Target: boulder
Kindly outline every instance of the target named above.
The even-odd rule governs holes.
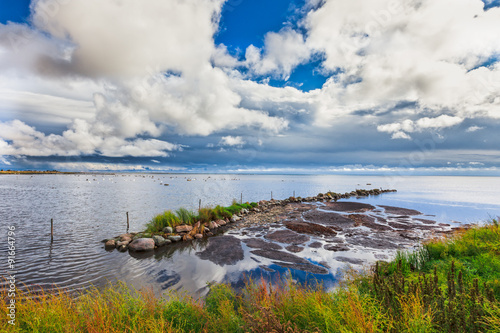
[[[181,240],[181,236],[174,235],[176,236],[168,236],[168,240],[170,240],[172,242],[177,242]]]
[[[210,229],[214,229],[217,228],[216,223],[212,221],[210,221],[208,225],[209,230]]]
[[[163,230],[164,233],[168,233],[169,234],[173,233],[173,228],[171,227],[165,227]]]
[[[222,226],[226,225],[226,222],[223,220],[218,220],[216,223],[217,225]]]
[[[115,248],[116,244],[114,239],[113,239],[106,241],[105,246],[106,249],[111,249]]]
[[[156,235],[153,237],[154,242],[157,247],[160,247],[166,244],[167,242],[167,241],[164,237]],[[170,242],[169,240],[168,242]]]
[[[139,252],[146,251],[154,250],[155,245],[155,241],[151,238],[140,238],[133,241],[129,244],[129,249],[133,251]]]
[[[233,223],[238,221],[242,219],[239,217],[240,216],[234,215],[232,216],[230,221]]]
[[[175,232],[177,233],[188,232],[192,231],[193,227],[188,225],[180,225],[175,228]]]

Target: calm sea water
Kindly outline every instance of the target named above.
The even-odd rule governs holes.
[[[245,259],[234,265],[219,266],[210,261],[202,260],[194,255],[204,244],[168,248],[142,257],[133,257],[126,253],[104,251],[101,240],[126,232],[126,212],[130,212],[130,231],[140,231],[153,216],[167,209],[188,208],[197,209],[201,198],[202,206],[230,204],[232,200],[257,201],[264,199],[282,199],[293,195],[305,197],[328,191],[344,192],[359,188],[396,188],[398,192],[359,200],[367,203],[389,205],[415,209],[434,217],[439,223],[472,223],[486,220],[500,215],[500,177],[416,177],[289,175],[230,175],[110,174],[100,175],[1,175],[0,180],[0,275],[4,275],[7,269],[7,227],[16,227],[16,259],[17,280],[29,285],[51,286],[55,284],[73,290],[82,290],[92,285],[102,286],[119,280],[137,288],[147,286],[159,291],[170,289],[183,290],[202,295],[206,290],[207,282],[239,282],[245,274],[252,276],[259,273],[258,266],[250,257],[245,247]],[[335,283],[337,273],[333,268],[330,275],[320,277],[326,285]],[[54,243],[50,242],[50,218],[54,219]],[[304,279],[300,272],[293,278]]]

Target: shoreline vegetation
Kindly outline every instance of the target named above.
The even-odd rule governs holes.
[[[220,206],[212,207],[200,207],[197,214],[184,208],[180,208],[174,212],[168,210],[154,217],[148,222],[144,231],[127,233],[108,239],[103,240],[106,251],[116,249],[121,252],[130,251],[138,252],[151,251],[155,249],[172,243],[195,240],[213,236],[227,225],[243,220],[245,216],[250,216],[256,213],[268,211],[274,207],[286,205],[292,203],[315,202],[336,202],[340,199],[347,199],[351,197],[362,197],[379,195],[385,193],[398,191],[391,189],[358,189],[351,192],[342,193],[328,192],[324,194],[320,193],[316,196],[303,198],[299,197],[292,197],[282,200],[273,199],[266,201],[238,203],[235,199],[229,207]]]
[[[156,298],[151,290],[136,291],[120,284],[101,290],[95,289],[79,294],[76,298],[63,290],[53,292],[33,291],[20,295],[16,302],[16,326],[7,323],[7,289],[1,289],[2,302],[1,309],[3,319],[0,324],[1,331],[18,332],[500,332],[500,227],[498,221],[494,219],[483,225],[457,230],[445,238],[426,241],[416,252],[400,252],[392,262],[377,262],[371,270],[360,273],[347,271],[339,287],[330,293],[318,287],[299,286],[289,280],[273,287],[264,281],[250,281],[240,293],[225,284],[214,285],[204,300],[197,300],[181,294],[171,294],[170,299]]]

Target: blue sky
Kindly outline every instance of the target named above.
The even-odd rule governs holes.
[[[274,1],[252,0],[135,1],[59,0],[28,1],[11,0],[0,3],[0,167],[4,169],[114,170],[150,170],[161,171],[347,173],[408,172],[448,174],[499,174],[500,148],[500,10],[498,1],[460,0],[426,0],[418,7],[410,1],[395,2],[380,0]]]

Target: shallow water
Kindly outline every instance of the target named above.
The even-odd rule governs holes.
[[[203,242],[186,246],[169,247],[138,257],[115,251],[105,251],[101,240],[126,232],[126,212],[130,212],[130,231],[140,231],[150,218],[166,209],[188,208],[197,210],[200,198],[202,206],[230,204],[232,200],[257,201],[264,199],[283,199],[293,195],[305,197],[328,191],[344,192],[359,188],[397,188],[398,192],[359,200],[376,205],[391,205],[419,210],[441,223],[473,223],[500,215],[500,177],[421,177],[252,175],[170,175],[110,174],[101,175],[1,175],[0,180],[0,254],[0,274],[4,275],[7,268],[7,226],[16,226],[16,265],[18,281],[48,287],[54,284],[73,290],[85,289],[91,285],[102,286],[108,282],[123,281],[135,287],[151,286],[158,292],[169,289],[187,290],[194,295],[205,294],[207,282],[229,281],[235,285],[241,284],[244,276],[259,278],[262,274],[270,278],[287,275],[288,270],[273,266],[274,273],[262,270],[249,254],[250,249],[243,245],[245,256],[243,260],[234,265],[218,265],[208,260],[203,260],[194,254],[204,248]],[[334,261],[331,252],[320,250],[319,254],[306,251],[298,255],[314,260],[320,257],[331,263],[328,275],[314,275],[292,270],[293,278],[302,281],[317,278],[328,287],[334,284],[344,263]],[[54,219],[54,243],[50,242],[50,218]]]

